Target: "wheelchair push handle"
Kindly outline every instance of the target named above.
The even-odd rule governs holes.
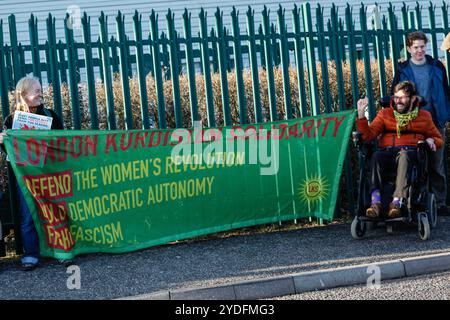
[[[355,147],[360,147],[362,144],[362,135],[361,133],[357,131],[353,131],[352,134],[352,140]]]

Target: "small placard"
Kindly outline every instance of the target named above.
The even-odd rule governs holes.
[[[52,117],[44,116],[26,112],[20,111],[16,111],[14,114],[12,129],[29,130],[47,130],[51,129]]]

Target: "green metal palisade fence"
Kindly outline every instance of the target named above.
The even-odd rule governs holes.
[[[282,90],[284,118],[302,117],[355,108],[359,96],[357,62],[362,61],[364,65],[365,93],[370,99],[369,116],[372,120],[375,114],[371,62],[376,62],[379,72],[380,94],[388,95],[385,65],[386,60],[397,61],[401,58],[407,58],[408,53],[404,50],[406,35],[413,30],[421,29],[429,35],[432,56],[439,57],[438,40],[450,31],[448,23],[448,4],[444,2],[438,9],[431,1],[425,5],[417,3],[415,7],[409,8],[404,4],[400,9],[389,4],[386,13],[379,16],[368,14],[366,5],[355,8],[348,5],[340,10],[333,4],[328,21],[324,21],[324,8],[319,5],[313,11],[309,3],[296,4],[286,12],[281,6],[275,14],[265,8],[262,12],[262,25],[255,26],[255,11],[249,7],[245,15],[246,31],[240,29],[242,17],[234,7],[230,14],[231,26],[224,25],[223,11],[219,9],[213,14],[215,26],[208,26],[207,12],[202,9],[197,16],[199,33],[196,37],[192,31],[192,14],[186,10],[181,17],[175,17],[170,9],[165,17],[166,25],[161,24],[158,15],[153,11],[144,18],[136,11],[133,17],[133,30],[125,30],[125,16],[119,11],[116,20],[116,35],[111,34],[108,28],[108,17],[102,12],[99,18],[99,39],[93,40],[91,36],[91,18],[84,14],[81,18],[82,42],[76,42],[70,24],[72,17],[67,15],[64,21],[64,41],[56,41],[55,19],[50,13],[46,21],[47,42],[39,43],[37,18],[32,15],[29,20],[29,43],[18,43],[15,16],[10,14],[7,22],[0,20],[0,91],[3,120],[10,112],[8,94],[22,76],[31,73],[53,88],[53,103],[56,113],[62,118],[63,112],[60,85],[68,82],[73,129],[81,128],[79,84],[86,83],[91,129],[99,129],[95,81],[100,78],[104,87],[108,129],[117,129],[113,89],[114,78],[120,79],[123,99],[123,109],[126,129],[133,129],[133,117],[141,117],[143,129],[150,129],[153,117],[149,110],[150,105],[157,106],[159,128],[167,128],[166,101],[164,94],[164,81],[170,80],[172,86],[174,123],[177,128],[183,125],[182,102],[180,98],[180,74],[188,78],[190,123],[201,120],[199,113],[199,98],[196,91],[198,75],[203,76],[207,124],[212,127],[218,123],[212,86],[212,72],[220,75],[220,88],[224,125],[234,125],[231,114],[228,72],[235,72],[237,104],[240,124],[248,123],[249,104],[253,109],[255,122],[278,120],[281,114],[277,110],[276,91]],[[354,194],[350,151],[347,156],[345,169],[346,195],[350,212],[354,212]],[[138,79],[140,114],[132,114],[130,92],[130,76]],[[243,73],[246,69],[251,76],[252,99],[245,96]],[[156,93],[155,102],[147,96],[147,76],[154,78]],[[260,94],[261,82],[267,82],[268,103],[264,106]],[[329,89],[331,71],[335,74],[337,94],[333,97]],[[274,68],[281,70],[282,88],[275,88]],[[290,67],[298,74],[295,91],[290,88]],[[175,19],[182,19],[183,30],[175,30]],[[320,92],[317,70],[320,70],[324,91]],[[352,102],[346,103],[345,91],[351,90]],[[350,69],[350,75],[345,78],[343,70],[344,62]],[[148,19],[150,28],[143,31],[142,19]],[[9,40],[3,36],[6,23],[9,29]],[[286,25],[286,14],[291,14],[292,25]],[[445,63],[449,72],[449,54],[445,53]],[[436,21],[436,10],[441,10],[441,21]],[[265,78],[261,79],[258,72],[265,69]],[[334,71],[330,69],[329,61],[334,61]],[[293,104],[293,93],[298,102]],[[422,18],[425,12],[428,19]]]

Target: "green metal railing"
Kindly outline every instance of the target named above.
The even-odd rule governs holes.
[[[66,82],[69,86],[73,128],[81,128],[79,82],[87,82],[91,129],[98,129],[98,114],[95,87],[96,76],[102,79],[105,89],[109,129],[116,128],[113,86],[113,74],[117,72],[121,81],[126,128],[133,128],[133,117],[141,117],[143,128],[150,128],[148,104],[158,105],[159,127],[167,127],[164,91],[164,81],[170,79],[173,90],[173,104],[176,127],[182,126],[182,108],[179,92],[179,74],[186,73],[189,78],[191,120],[199,120],[195,74],[201,72],[204,78],[208,123],[212,126],[216,124],[211,72],[220,73],[221,99],[225,125],[232,124],[230,113],[227,73],[231,70],[235,72],[240,123],[247,123],[248,104],[244,91],[243,70],[251,69],[253,92],[252,102],[257,122],[264,121],[264,111],[268,111],[270,121],[279,118],[273,69],[278,66],[282,72],[282,86],[285,118],[325,112],[352,107],[346,104],[345,85],[350,84],[353,97],[357,95],[358,74],[355,64],[358,59],[363,59],[367,94],[371,98],[372,84],[370,63],[375,57],[378,65],[381,95],[387,94],[385,61],[409,57],[404,49],[407,33],[420,28],[429,35],[432,56],[438,57],[438,39],[448,32],[448,5],[444,2],[441,7],[441,24],[436,22],[436,6],[430,2],[427,7],[418,3],[412,9],[404,4],[399,10],[391,4],[380,18],[371,20],[364,5],[359,6],[359,29],[355,28],[354,8],[348,5],[340,12],[334,4],[329,10],[326,22],[324,8],[318,5],[314,12],[308,2],[287,12],[282,7],[274,14],[266,8],[261,12],[262,22],[256,33],[254,10],[250,6],[246,14],[246,29],[243,33],[240,27],[242,20],[234,7],[231,13],[231,28],[224,25],[223,11],[219,9],[214,13],[215,26],[209,29],[207,12],[202,9],[198,15],[199,35],[193,37],[191,13],[187,11],[180,17],[176,17],[170,9],[167,14],[165,32],[160,32],[162,26],[157,15],[153,10],[149,16],[150,28],[146,38],[142,29],[142,15],[135,11],[133,18],[133,30],[126,30],[125,16],[119,12],[115,20],[117,33],[113,36],[108,29],[108,17],[102,13],[99,18],[99,38],[93,42],[91,35],[91,18],[84,14],[81,19],[82,42],[75,41],[74,32],[70,27],[69,16],[64,19],[64,42],[56,38],[55,18],[50,14],[46,20],[46,42],[39,43],[38,19],[31,14],[28,25],[29,43],[18,43],[15,15],[8,16],[9,38],[4,37],[4,22],[0,19],[0,90],[3,118],[10,113],[7,94],[22,76],[31,73],[53,85],[53,105],[58,115],[62,115],[62,102],[60,84]],[[135,77],[139,80],[141,115],[132,115],[129,77]],[[320,70],[325,87],[329,85],[329,60],[337,62],[333,65],[338,91],[334,96],[328,91],[320,92],[316,70]],[[298,77],[298,104],[293,105],[289,81],[289,67],[296,69],[297,75],[306,73],[307,77]],[[145,78],[149,74],[154,78],[157,95],[156,101],[149,101],[145,89]],[[259,96],[260,81],[268,81],[269,106],[263,106]],[[341,61],[351,65],[350,79],[344,79]],[[175,19],[183,19],[183,36],[175,27]],[[258,79],[259,68],[266,69],[266,79]],[[428,27],[424,28],[424,11],[428,16]],[[286,25],[286,14],[291,16],[291,26]],[[374,116],[374,105],[370,105],[370,117]],[[129,38],[134,32],[134,40]]]
[[[281,114],[286,119],[354,108],[360,95],[359,83],[363,77],[365,94],[369,99],[369,116],[372,120],[375,115],[373,77],[371,64],[376,62],[379,73],[379,91],[382,96],[388,94],[386,62],[409,57],[405,47],[406,35],[413,30],[421,29],[430,36],[431,56],[438,57],[438,40],[450,31],[448,23],[448,4],[443,2],[439,9],[431,2],[425,6],[419,3],[411,8],[404,4],[399,8],[389,5],[386,12],[378,17],[367,13],[367,6],[338,8],[334,5],[329,9],[329,16],[324,15],[324,8],[318,5],[314,12],[308,2],[299,7],[295,5],[287,12],[280,6],[275,15],[266,8],[261,12],[262,24],[256,27],[254,10],[249,7],[245,15],[246,31],[241,30],[242,19],[235,7],[231,12],[231,27],[224,25],[223,11],[218,8],[214,15],[215,26],[209,29],[207,12],[203,9],[197,14],[199,34],[193,36],[192,15],[186,9],[182,17],[176,17],[170,9],[165,17],[165,29],[160,23],[158,16],[153,10],[147,18],[151,28],[144,33],[142,26],[142,15],[136,11],[133,17],[133,30],[126,30],[125,16],[119,11],[116,20],[116,36],[112,35],[108,29],[107,16],[102,12],[99,18],[99,37],[96,41],[91,38],[91,18],[84,14],[81,19],[82,42],[77,42],[67,16],[64,21],[64,41],[57,41],[54,17],[50,13],[46,21],[47,41],[39,43],[38,19],[32,15],[29,20],[29,43],[18,43],[15,15],[8,16],[9,40],[4,37],[4,22],[0,19],[0,91],[3,120],[10,112],[8,94],[23,75],[30,73],[52,85],[54,110],[62,119],[63,109],[60,84],[68,81],[73,129],[81,128],[81,109],[79,83],[87,84],[87,97],[91,129],[99,129],[99,116],[95,82],[99,77],[104,85],[108,129],[117,129],[116,108],[123,108],[126,129],[133,129],[133,118],[141,117],[143,130],[150,128],[152,115],[149,106],[157,106],[158,124],[160,128],[168,127],[164,81],[171,80],[174,122],[176,127],[183,126],[183,107],[190,109],[190,123],[200,120],[197,76],[201,74],[204,83],[206,118],[209,127],[217,124],[215,101],[221,101],[224,125],[232,125],[228,72],[234,72],[236,81],[237,109],[239,113],[239,123],[249,123],[249,103],[252,103],[255,122],[278,120]],[[346,193],[350,211],[354,210],[353,180],[349,152],[346,163]],[[133,114],[130,93],[130,76],[138,79],[140,114]],[[183,73],[187,76],[189,91],[189,106],[183,106],[180,97],[180,77]],[[115,106],[113,87],[115,74],[119,75],[122,87],[123,106]],[[156,94],[155,102],[147,96],[147,76],[154,78]],[[220,99],[214,98],[212,72],[220,74]],[[245,68],[251,73],[251,97],[246,96],[243,75]],[[263,103],[260,93],[263,81],[267,83],[268,105]],[[276,87],[274,68],[281,70],[281,89]],[[337,94],[330,92],[331,70],[335,75]],[[291,68],[297,75],[296,88],[291,90]],[[357,63],[360,59],[364,65],[364,77],[358,72]],[[182,19],[183,30],[175,30],[175,19]],[[284,99],[282,111],[276,109],[278,98]],[[449,73],[449,53],[442,53]],[[343,64],[349,65],[350,74],[344,75]],[[440,10],[442,21],[436,21],[436,12]],[[260,69],[265,69],[265,78],[260,78]],[[285,22],[290,13],[290,26]],[[277,96],[276,91],[282,90],[282,96]],[[429,19],[423,17],[425,11]],[[321,70],[321,80],[317,77]]]

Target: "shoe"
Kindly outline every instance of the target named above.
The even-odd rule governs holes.
[[[370,218],[378,218],[380,215],[382,208],[380,203],[374,203],[376,204],[372,204],[366,211],[366,216]]]
[[[67,268],[68,267],[72,265],[74,265],[74,261],[71,259],[61,259],[57,261],[62,265]]]
[[[447,207],[448,206],[441,206],[437,211],[437,215],[442,216],[449,216],[449,211]]]
[[[22,265],[21,266],[23,271],[31,271],[35,269],[36,267],[37,269],[38,264],[34,263],[22,263]]]
[[[399,204],[395,203],[390,203],[389,207],[388,216],[388,217],[392,219],[397,218],[401,216],[401,209]]]

